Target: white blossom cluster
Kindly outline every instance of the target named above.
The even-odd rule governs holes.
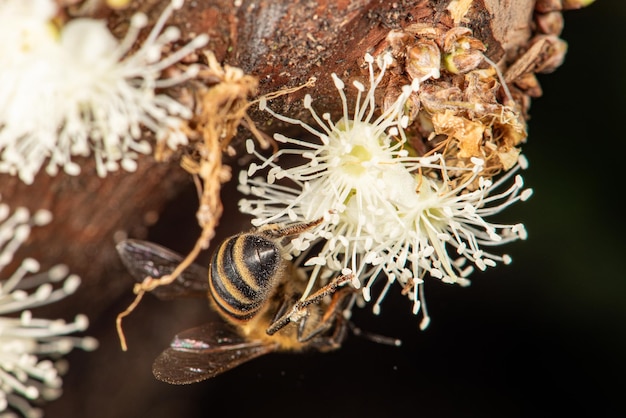
[[[57,265],[46,271],[40,272],[39,262],[29,257],[15,263],[13,256],[28,237],[33,226],[45,225],[51,221],[51,212],[41,210],[31,215],[26,208],[19,207],[12,214],[7,204],[0,203],[0,416],[11,416],[8,411],[16,412],[28,418],[42,416],[42,411],[31,404],[54,399],[61,395],[62,383],[60,375],[66,367],[61,357],[76,347],[91,351],[97,347],[97,341],[90,337],[75,337],[68,334],[84,331],[88,325],[87,316],[79,314],[70,323],[61,319],[53,320],[33,317],[31,309],[57,302],[74,293],[80,284],[80,277],[70,274],[66,265]],[[8,275],[4,272],[8,266],[18,264],[14,271]]]
[[[303,298],[330,275],[351,272],[355,277],[353,285],[361,288],[363,301],[371,302],[373,284],[386,277],[373,306],[374,312],[379,313],[381,303],[391,285],[397,283],[413,302],[413,313],[423,312],[422,329],[430,322],[424,305],[423,284],[427,276],[449,283],[469,284],[468,277],[476,266],[481,271],[500,262],[509,264],[510,256],[493,253],[485,248],[527,238],[523,224],[506,225],[487,220],[513,203],[530,197],[532,190],[523,188],[523,178],[516,173],[528,164],[522,156],[518,164],[495,181],[482,176],[484,161],[473,157],[471,167],[449,167],[441,154],[420,157],[409,154],[405,133],[409,118],[403,113],[409,96],[420,88],[418,81],[405,87],[394,104],[377,116],[375,91],[391,61],[390,56],[381,56],[378,75],[374,70],[374,57],[366,55],[370,78],[368,88],[358,82],[353,83],[358,92],[354,112],[349,112],[344,84],[335,74],[331,74],[342,101],[343,117],[335,123],[327,113],[319,116],[313,108],[311,96],[305,96],[304,105],[319,127],[273,112],[262,99],[260,106],[279,120],[302,127],[318,140],[308,141],[276,134],[274,138],[285,146],[268,159],[255,150],[252,140],[247,143],[248,150],[263,162],[253,164],[239,176],[239,190],[252,197],[240,200],[240,211],[254,215],[253,224],[309,222],[324,217],[324,222],[292,240],[286,247],[296,264],[310,270],[309,286]],[[298,156],[301,164],[288,168],[280,166],[279,157]]]
[[[152,144],[142,138],[142,126],[152,131],[158,141],[165,141],[172,149],[188,141],[181,128],[183,120],[191,117],[191,110],[169,96],[156,91],[178,84],[195,75],[198,69],[192,66],[185,71],[169,78],[162,78],[163,70],[178,62],[194,50],[206,44],[208,36],[200,35],[180,49],[166,56],[162,55],[164,47],[179,39],[180,31],[173,27],[163,28],[173,9],[181,7],[183,0],[172,0],[140,46],[135,45],[140,31],[147,25],[147,17],[141,13],[133,16],[128,31],[122,40],[116,39],[107,28],[105,21],[86,18],[74,18],[58,28],[53,20],[58,12],[55,0],[0,0],[0,120],[0,172],[19,176],[28,185],[44,165],[48,174],[53,175],[61,168],[70,175],[79,174],[80,166],[71,157],[94,155],[98,174],[102,176],[121,167],[129,172],[135,170],[137,153],[150,153]]]

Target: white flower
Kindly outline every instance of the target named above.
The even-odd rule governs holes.
[[[78,314],[72,322],[33,318],[30,309],[56,302],[73,293],[80,284],[80,277],[69,273],[66,266],[58,265],[45,272],[39,273],[39,263],[31,258],[25,258],[10,276],[0,280],[0,416],[9,410],[16,411],[26,417],[39,417],[43,413],[29,403],[36,400],[51,400],[60,396],[62,382],[59,374],[66,367],[60,357],[77,347],[91,351],[97,347],[97,342],[92,338],[71,337],[67,334],[86,330],[88,324],[87,317]],[[18,208],[12,215],[6,204],[0,203],[0,273],[13,261],[13,255],[28,237],[32,226],[47,224],[51,219],[51,214],[41,209],[31,217],[27,208]]]
[[[385,66],[390,62],[385,60],[379,76],[375,78],[373,70],[373,58],[368,54],[367,59],[370,70],[370,86],[361,103],[361,96],[366,88],[360,83],[354,82],[358,92],[357,105],[354,115],[349,115],[342,81],[335,74],[331,74],[341,96],[345,116],[336,124],[330,120],[330,115],[324,114],[321,119],[312,108],[310,95],[305,96],[304,105],[311,113],[324,132],[319,131],[301,122],[277,114],[267,107],[262,99],[260,107],[283,121],[301,125],[320,139],[321,144],[288,138],[280,134],[274,135],[277,141],[304,147],[304,150],[287,148],[280,150],[269,159],[265,159],[262,165],[251,164],[247,173],[242,174],[240,180],[242,191],[262,195],[260,200],[251,201],[241,200],[241,209],[256,216],[255,225],[273,222],[291,222],[329,217],[326,226],[314,230],[316,236],[331,239],[341,236],[351,237],[354,251],[361,252],[369,236],[384,234],[386,226],[377,220],[390,220],[381,216],[383,212],[392,216],[397,212],[393,202],[401,199],[413,182],[413,175],[409,172],[417,167],[419,159],[409,158],[406,150],[402,149],[404,138],[403,124],[408,120],[402,113],[403,107],[412,90],[408,85],[392,107],[378,118],[374,118],[375,103],[373,94],[384,73]],[[275,162],[281,155],[298,154],[308,160],[305,164],[288,169],[283,168]],[[273,167],[268,172],[267,181],[248,178],[256,172],[269,166]],[[293,181],[297,188],[286,188],[274,182],[285,177]],[[253,141],[247,141],[248,151],[255,153]],[[338,227],[330,231],[326,230],[329,223]],[[361,239],[363,228],[370,228]],[[300,246],[307,245],[308,240],[304,239]],[[402,141],[395,139],[396,135],[401,135]],[[285,194],[293,194],[285,199]]]
[[[56,30],[51,21],[56,12],[54,0],[0,0],[0,36],[3,40],[0,50],[0,171],[18,175],[25,182],[30,184],[44,163],[48,174],[55,175],[60,167],[68,174],[77,175],[81,168],[72,160],[72,156],[87,156],[93,153],[96,160],[98,175],[103,176],[120,168],[130,171],[135,170],[137,153],[150,153],[151,144],[142,138],[141,126],[154,132],[158,141],[165,141],[172,149],[188,141],[182,130],[182,120],[191,117],[191,110],[164,94],[156,94],[155,89],[170,87],[196,75],[198,69],[192,66],[185,72],[169,78],[161,78],[162,71],[207,42],[207,35],[200,35],[176,52],[162,58],[162,48],[181,37],[179,30],[172,27],[162,30],[173,9],[182,6],[182,1],[174,0],[167,6],[141,46],[131,52],[140,31],[147,23],[147,17],[141,13],[133,16],[127,35],[120,42],[109,32],[104,21],[84,18],[75,19]]]
[[[467,259],[482,270],[499,262],[510,263],[510,257],[484,252],[482,247],[501,244],[526,236],[522,225],[503,225],[488,222],[485,218],[501,211],[515,201],[528,199],[530,190],[520,193],[523,183],[519,175],[505,191],[497,192],[525,162],[524,160],[495,183],[480,176],[484,162],[473,158],[474,167],[448,167],[440,154],[424,157],[409,156],[404,131],[407,119],[403,112],[407,99],[419,85],[406,86],[397,101],[377,118],[374,91],[383,77],[389,58],[383,57],[379,74],[375,77],[372,56],[366,55],[370,76],[369,89],[356,82],[357,97],[355,113],[349,113],[343,84],[336,75],[332,75],[343,105],[343,117],[335,124],[326,113],[320,118],[311,106],[311,97],[307,95],[303,104],[323,131],[318,130],[301,121],[275,113],[262,101],[260,107],[282,121],[301,126],[319,139],[319,143],[275,135],[276,140],[289,145],[268,158],[256,152],[252,140],[247,143],[248,150],[264,162],[259,165],[253,163],[239,178],[239,190],[256,197],[240,200],[240,211],[254,215],[253,224],[308,222],[323,217],[324,222],[287,244],[284,248],[295,258],[295,264],[311,269],[309,285],[303,297],[307,296],[320,278],[326,279],[332,274],[349,271],[355,275],[354,286],[362,288],[363,299],[370,302],[372,285],[386,275],[387,280],[374,305],[374,312],[380,311],[380,303],[393,283],[398,282],[403,290],[413,301],[413,313],[423,312],[422,328],[427,327],[429,319],[423,302],[423,280],[426,274],[448,283],[469,284],[467,277],[473,268],[462,265]],[[278,156],[299,155],[304,162],[289,169],[278,165]],[[268,168],[266,177],[252,177],[256,172]],[[457,255],[448,254],[452,247]]]
[[[509,181],[517,171],[527,166],[526,159],[522,156],[517,164],[495,182],[480,176],[484,161],[473,158],[474,166],[464,182],[453,187],[447,182],[449,169],[442,160],[439,166],[440,174],[439,179],[416,176],[415,192],[406,194],[406,205],[398,206],[398,215],[401,221],[394,234],[372,250],[381,261],[378,266],[372,265],[361,280],[367,280],[363,288],[366,301],[370,300],[370,288],[382,271],[389,278],[374,305],[374,312],[380,312],[380,304],[392,283],[397,280],[407,295],[414,301],[413,310],[416,315],[422,308],[424,317],[421,327],[425,328],[430,321],[425,310],[423,291],[423,280],[426,274],[443,282],[460,284],[464,286],[470,283],[467,278],[474,270],[474,265],[481,270],[495,266],[499,261],[507,265],[512,261],[509,255],[500,255],[485,251],[485,247],[500,245],[519,239],[527,239],[526,230],[522,224],[511,225],[489,222],[487,218],[500,212],[515,202],[527,200],[532,194],[532,189],[524,189],[521,175],[516,175],[513,182]],[[477,180],[479,188],[470,190]],[[442,157],[436,154],[433,159]]]

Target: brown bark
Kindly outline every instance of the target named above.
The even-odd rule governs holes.
[[[89,354],[94,360],[81,359],[83,370],[73,370],[67,380],[64,397],[48,406],[49,416],[139,416],[149,409],[138,398],[150,399],[156,393],[168,393],[169,388],[153,386],[149,369],[153,354],[161,349],[173,333],[159,328],[173,321],[174,332],[196,323],[171,318],[181,314],[180,308],[169,312],[169,305],[156,305],[150,301],[126,322],[131,354],[120,354],[113,329],[115,313],[130,301],[132,281],[123,271],[114,248],[115,235],[121,232],[133,237],[143,238],[167,205],[176,205],[176,194],[191,187],[191,177],[181,169],[175,159],[168,163],[158,163],[148,156],[142,158],[136,173],[119,172],[102,179],[97,177],[91,160],[86,161],[81,176],[70,177],[62,173],[53,178],[41,173],[32,186],[26,186],[14,177],[2,176],[2,199],[13,207],[22,205],[31,209],[46,208],[54,213],[54,223],[33,231],[29,245],[19,254],[37,257],[44,267],[63,262],[84,279],[77,296],[46,309],[50,315],[69,316],[76,312],[85,312],[94,324],[89,333],[100,339],[103,346],[99,352]],[[186,35],[207,33],[211,36],[208,48],[214,51],[218,60],[258,77],[260,94],[303,84],[311,77],[316,77],[315,95],[318,108],[337,114],[341,108],[329,74],[334,72],[346,80],[362,74],[361,64],[364,53],[384,49],[390,29],[401,29],[418,22],[444,28],[456,26],[448,8],[450,1],[406,0],[396,1],[356,0],[303,2],[267,0],[257,1],[244,0],[238,8],[229,0],[188,1],[172,20]],[[487,46],[487,56],[507,68],[527,51],[535,31],[534,0],[476,0],[460,22]],[[115,33],[124,34],[128,17],[138,10],[147,11],[151,18],[157,17],[161,9],[157,0],[134,1],[127,10],[117,12],[101,11],[101,16],[107,16]],[[232,184],[222,196],[227,209],[219,222],[229,233],[249,229],[249,224],[236,214],[235,204],[239,198]],[[281,114],[305,117],[301,104],[304,90],[275,100],[272,107]],[[267,125],[268,116],[251,109],[250,113],[259,128],[275,129],[278,124]],[[194,199],[178,208],[180,215],[195,220]],[[177,236],[188,234],[184,243],[192,242],[199,230],[177,231]],[[525,68],[511,83],[534,70]],[[239,140],[251,135],[241,128]],[[125,392],[108,399],[107,394],[121,391]]]

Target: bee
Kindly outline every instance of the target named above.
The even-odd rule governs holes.
[[[206,324],[179,333],[153,363],[153,374],[159,380],[172,384],[187,384],[209,379],[257,357],[276,351],[298,351],[309,349],[328,351],[339,348],[347,335],[347,321],[342,314],[354,292],[350,286],[341,287],[353,279],[351,274],[340,275],[307,297],[302,299],[306,282],[298,277],[296,268],[281,256],[282,241],[289,236],[298,235],[320,223],[322,219],[283,228],[274,224],[227,238],[215,249],[208,270],[196,264],[191,265],[171,284],[157,288],[152,291],[160,300],[186,296],[208,296],[212,309]],[[117,250],[130,273],[136,280],[143,281],[146,276],[157,278],[171,273],[182,260],[181,256],[166,248],[150,242],[130,239],[117,243]]]

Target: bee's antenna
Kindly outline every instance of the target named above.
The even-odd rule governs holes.
[[[402,340],[399,339],[365,331],[355,325],[350,321],[348,321],[349,328],[354,335],[358,337],[364,338],[371,341],[376,343],[398,347],[402,345]]]

